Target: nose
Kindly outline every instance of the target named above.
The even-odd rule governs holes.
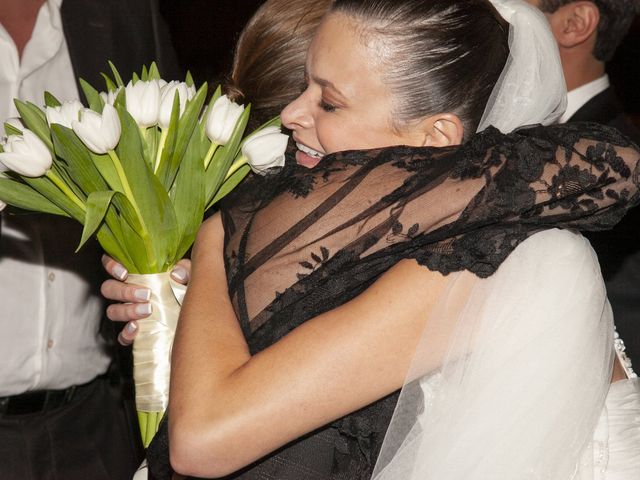
[[[290,130],[295,131],[310,128],[313,126],[313,119],[309,103],[308,94],[308,89],[297,98],[284,108],[284,109],[281,113],[281,120],[283,125]]]

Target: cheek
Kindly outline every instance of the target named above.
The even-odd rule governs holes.
[[[324,114],[323,117],[316,120],[316,132],[317,138],[324,152],[328,154],[341,151],[357,148],[354,145],[358,140],[362,133],[359,128],[354,128],[349,122],[345,122],[338,118],[333,114]]]

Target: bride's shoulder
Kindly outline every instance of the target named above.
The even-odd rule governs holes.
[[[554,273],[559,274],[563,272],[574,272],[579,271],[584,275],[597,279],[601,277],[600,269],[597,257],[588,240],[576,231],[554,228],[541,231],[531,236],[519,245],[505,262],[506,269],[526,269],[530,271],[544,271],[548,276]]]

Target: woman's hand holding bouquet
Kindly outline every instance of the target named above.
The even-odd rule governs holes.
[[[287,137],[281,133],[276,118],[248,136],[244,135],[251,108],[232,103],[217,89],[207,105],[207,84],[196,90],[190,76],[183,82],[162,80],[156,66],[152,64],[125,84],[117,70],[111,64],[112,76],[104,75],[107,91],[101,92],[80,80],[89,108],[76,101],[62,103],[46,92],[44,108],[16,100],[20,121],[4,124],[9,137],[0,147],[0,161],[6,171],[0,174],[0,201],[21,209],[71,217],[85,225],[78,248],[95,235],[107,254],[115,259],[130,273],[128,281],[150,287],[153,314],[140,322],[134,350],[134,374],[136,381],[136,399],[144,445],[150,442],[168,402],[169,356],[179,308],[168,273],[190,248],[206,211],[239,184],[251,169],[260,174],[283,164]]]

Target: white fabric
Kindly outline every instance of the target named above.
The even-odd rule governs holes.
[[[5,119],[18,116],[12,98],[19,98],[39,105],[43,105],[43,92],[48,90],[61,101],[77,99],[79,95],[66,42],[63,33],[59,8],[63,0],[50,0],[40,8],[31,38],[24,48],[22,59],[19,58],[17,49],[12,39],[5,29],[0,26],[0,104],[0,118],[3,124]]]
[[[466,272],[450,275],[448,287],[426,326],[372,476],[376,480],[630,480],[640,478],[640,469],[627,448],[636,448],[640,439],[640,431],[623,430],[629,418],[637,423],[640,394],[636,387],[617,394],[618,385],[609,392],[614,353],[613,320],[596,256],[586,239],[568,231],[548,230],[532,236],[516,248],[491,278],[479,279]],[[556,122],[566,107],[566,89],[557,47],[544,15],[521,0],[491,0],[501,15],[510,23],[510,57],[489,102],[478,131],[492,124],[504,133],[529,124],[548,124]],[[605,414],[610,428],[612,418],[624,419],[609,429],[605,438],[593,437]],[[598,453],[621,451],[604,462]],[[624,411],[620,404],[633,405]]]
[[[618,381],[611,385],[606,401],[605,407],[598,423],[594,437],[593,453],[594,463],[594,480],[635,480],[640,478],[640,378],[633,378],[626,380]]]
[[[12,217],[4,212],[2,216],[2,244],[0,248],[0,364],[0,396],[13,395],[36,389],[57,389],[84,383],[105,372],[110,360],[98,333],[99,322],[102,316],[102,301],[96,293],[90,290],[91,282],[95,286],[98,282],[86,268],[96,269],[100,258],[77,256],[73,253],[79,237],[78,232],[62,228],[56,219],[44,219],[31,215]],[[47,89],[63,100],[79,98],[66,44],[62,32],[59,8],[61,0],[51,0],[40,9],[32,37],[26,46],[20,63],[15,45],[4,28],[0,28],[0,120],[17,115],[11,99],[16,96],[41,104],[43,91]]]
[[[546,17],[536,8],[521,0],[492,0],[493,4],[504,19],[510,24],[509,39],[510,54],[502,74],[493,91],[478,128],[479,132],[491,125],[506,133],[523,126],[535,124],[549,125],[556,122],[566,108],[567,102],[566,86],[556,41],[552,34]]]
[[[610,87],[610,81],[608,75],[606,74],[601,77],[577,88],[568,92],[568,100],[566,110],[560,118],[559,123],[565,123],[583,106],[591,99],[605,90]]]
[[[424,371],[422,366],[433,364],[432,353],[442,348],[424,336],[408,377],[420,379],[405,386],[384,443],[373,478],[377,480],[483,480],[592,479],[594,472],[591,442],[607,396],[614,357],[612,312],[607,299],[596,255],[582,236],[564,230],[549,230],[534,235],[521,244],[490,278],[469,280],[463,273],[452,276],[448,292],[429,322],[448,325],[453,329],[447,354],[438,373]]]

